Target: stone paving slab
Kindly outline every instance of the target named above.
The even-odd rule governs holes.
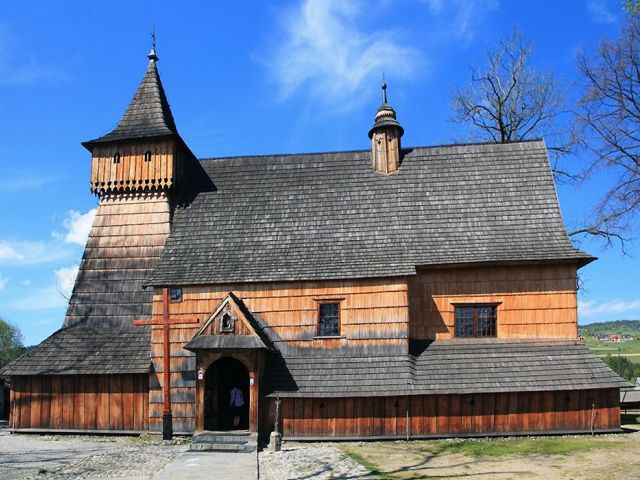
[[[179,455],[152,479],[155,480],[257,480],[257,459],[256,452],[248,453],[206,452],[186,452]]]

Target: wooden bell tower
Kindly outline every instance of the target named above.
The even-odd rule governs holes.
[[[82,143],[92,153],[91,174],[91,191],[98,195],[122,192],[127,193],[169,190],[181,182],[190,162],[195,161],[194,156],[179,135],[161,82],[157,67],[158,58],[154,47],[148,55],[149,61],[146,73],[125,113],[113,131],[101,137]]]

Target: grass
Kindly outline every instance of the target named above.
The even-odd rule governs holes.
[[[536,438],[512,438],[449,440],[432,440],[405,442],[375,442],[356,444],[343,444],[337,445],[346,455],[370,471],[368,478],[397,479],[421,472],[425,474],[434,468],[432,462],[456,454],[454,462],[464,470],[469,470],[476,461],[490,458],[516,462],[521,458],[561,456],[571,459],[571,455],[594,450],[616,448],[618,444],[604,438],[582,437],[538,437]],[[423,475],[419,478],[427,478]]]
[[[347,449],[343,449],[343,452],[345,455],[364,467],[370,472],[368,476],[372,476],[379,479],[384,480],[392,480],[396,478],[380,470],[378,466],[368,460],[363,456],[357,453]]]
[[[612,443],[596,438],[575,438],[543,437],[541,438],[511,439],[477,440],[445,441],[427,442],[424,451],[453,454],[457,453],[472,456],[487,456],[492,457],[515,456],[544,455],[565,455],[600,448],[613,447]]]
[[[616,356],[619,350],[621,355],[632,353],[640,353],[640,339],[624,342],[614,342],[598,341],[593,337],[587,337],[585,340],[585,344],[596,354],[602,356],[609,354]]]

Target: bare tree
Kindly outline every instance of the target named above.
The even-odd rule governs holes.
[[[626,235],[632,235],[640,204],[640,18],[631,15],[618,40],[602,42],[596,54],[591,58],[582,53],[579,57],[579,68],[586,81],[580,104],[580,120],[587,135],[585,145],[595,156],[589,171],[607,170],[612,181],[611,185],[594,212],[593,220],[569,235],[591,234],[604,238],[611,244],[613,240],[619,240],[624,251]]]
[[[558,169],[558,159],[564,154],[572,153],[577,145],[575,133],[565,125],[561,125],[564,115],[570,115],[565,106],[564,94],[551,73],[539,71],[528,65],[533,46],[525,41],[521,32],[516,31],[507,38],[500,40],[497,48],[487,50],[486,65],[482,70],[472,68],[471,84],[466,89],[455,91],[453,99],[454,113],[452,117],[453,122],[473,125],[475,139],[507,143],[536,138],[546,138],[552,159],[552,166],[557,179],[574,178],[567,171]]]

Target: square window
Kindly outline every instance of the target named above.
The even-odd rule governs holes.
[[[170,288],[170,301],[173,302],[180,302],[182,299],[182,289],[180,288]]]
[[[319,315],[318,336],[339,336],[339,303],[321,303],[319,306]]]
[[[497,322],[496,305],[472,305],[468,306],[455,306],[454,317],[455,315],[455,337],[495,337],[497,332]]]

